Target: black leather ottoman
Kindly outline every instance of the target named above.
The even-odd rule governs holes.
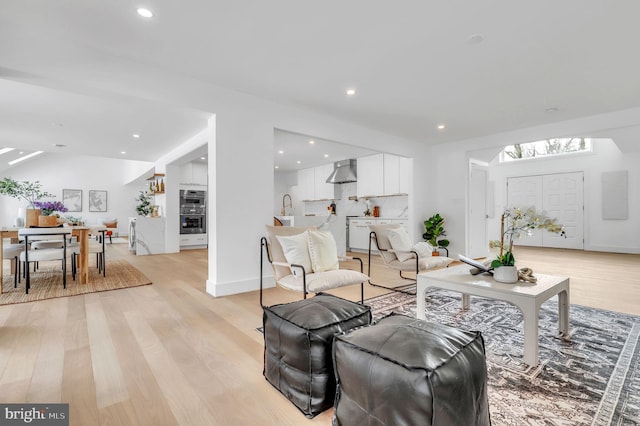
[[[263,307],[263,318],[265,345],[263,373],[266,379],[308,417],[312,417],[333,406],[335,394],[335,381],[332,358],[332,343],[335,334],[371,324],[371,313],[369,307],[327,294],[318,293],[315,297],[286,304]]]
[[[345,335],[336,336],[334,343],[334,359],[337,382],[337,391],[333,421],[333,425],[422,425],[455,426],[490,425],[487,391],[487,372],[484,351],[484,342],[479,332],[469,332],[396,314],[391,314],[369,327],[359,329]]]

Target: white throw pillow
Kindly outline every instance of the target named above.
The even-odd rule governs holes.
[[[320,272],[332,270],[337,270],[339,267],[336,244],[335,240],[331,232],[325,231],[308,231],[308,243],[309,253],[311,260],[312,267],[314,272]]]
[[[295,264],[303,266],[307,274],[312,273],[312,266],[309,251],[308,235],[310,231],[306,231],[292,236],[276,236],[282,247],[285,258],[289,264]],[[291,267],[292,274],[297,278],[302,276],[302,272],[300,268],[296,267]]]
[[[418,257],[431,257],[434,250],[432,246],[427,242],[418,242],[411,248],[418,253]]]
[[[387,230],[387,237],[394,251],[396,251],[396,256],[398,260],[402,262],[413,257],[413,253],[410,252],[412,244],[409,235],[404,227],[399,227]]]

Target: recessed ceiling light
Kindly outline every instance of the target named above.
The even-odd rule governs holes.
[[[309,143],[309,144],[313,144],[311,145],[315,144],[315,141],[314,140],[310,140]]]
[[[276,164],[275,169],[279,169],[279,166],[277,165]]]
[[[206,160],[206,157],[202,156],[204,157],[200,157],[201,160]]]
[[[482,43],[485,39],[484,35],[480,34],[475,34],[468,37],[468,43],[473,45]]]
[[[140,136],[139,134],[133,134],[132,137],[137,139],[141,137]]]
[[[137,13],[141,16],[145,18],[149,18],[153,17],[153,13],[148,9],[144,8],[138,8],[137,11]]]
[[[120,153],[124,155],[125,153],[126,155],[126,151],[121,151]]]
[[[356,94],[356,90],[354,89],[348,89],[347,88],[346,93],[348,96],[352,96]]]
[[[0,155],[4,154],[13,150],[15,149],[13,148],[3,148],[1,149],[0,150]]]
[[[328,158],[330,156],[328,154],[324,154],[324,158]]]
[[[297,164],[301,164],[301,161],[299,160],[297,160]]]
[[[284,154],[284,151],[283,150],[279,150],[278,153],[279,154]]]
[[[443,124],[439,124],[437,127],[438,130],[444,130],[446,126]]]
[[[34,152],[19,158],[8,162],[9,165],[13,165],[19,162],[23,161],[27,159],[38,155],[44,152],[42,151],[37,151],[35,152]]]
[[[24,151],[20,151],[19,153],[20,155],[24,154]]]
[[[553,113],[553,112],[557,112],[558,110],[558,108],[556,107],[550,107],[546,109],[546,112]]]

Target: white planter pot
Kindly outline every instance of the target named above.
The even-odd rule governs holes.
[[[504,283],[516,283],[518,280],[518,269],[514,266],[500,266],[502,267],[495,268],[493,272],[493,277],[496,281]]]

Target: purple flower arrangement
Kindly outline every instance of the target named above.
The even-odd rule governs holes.
[[[45,202],[38,201],[34,201],[34,206],[42,210],[42,215],[47,216],[51,215],[54,211],[61,212],[67,212],[67,209],[62,202],[58,201],[43,201]]]

